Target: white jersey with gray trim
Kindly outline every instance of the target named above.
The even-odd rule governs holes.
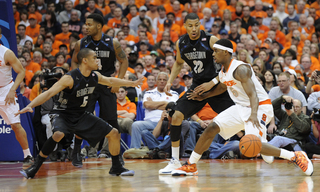
[[[221,70],[219,74],[219,78],[220,82],[225,84],[227,87],[228,92],[232,100],[237,104],[244,106],[250,106],[250,102],[249,98],[244,89],[241,82],[235,79],[233,75],[234,71],[238,68],[237,67],[244,64],[250,66],[251,72],[252,70],[252,74],[251,78],[254,84],[257,94],[259,101],[260,102],[269,99],[267,92],[264,89],[258,80],[255,76],[255,74],[250,64],[247,64],[241,61],[233,59],[230,64],[228,69],[224,73],[223,67]]]
[[[9,49],[4,46],[0,44],[0,78],[1,76],[0,87],[2,87],[8,85],[12,80],[12,69],[11,65],[6,65],[6,63],[4,59],[5,52]]]

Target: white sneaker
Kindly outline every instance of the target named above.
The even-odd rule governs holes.
[[[171,175],[171,172],[176,169],[182,167],[182,166],[179,160],[175,158],[172,158],[168,164],[165,168],[159,170],[159,174],[162,175]]]
[[[274,160],[274,157],[272,156],[261,155],[264,161],[268,164],[272,164]]]

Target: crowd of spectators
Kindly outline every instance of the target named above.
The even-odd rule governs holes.
[[[309,117],[313,111],[316,115],[320,108],[320,72],[319,52],[320,32],[320,0],[227,0],[190,1],[163,0],[17,0],[12,3],[16,29],[16,36],[18,47],[18,57],[26,71],[25,79],[20,86],[20,92],[32,101],[43,89],[43,75],[55,67],[62,67],[67,71],[71,70],[71,59],[76,42],[87,35],[85,22],[87,16],[93,13],[101,14],[104,19],[103,33],[119,41],[128,58],[129,66],[125,79],[133,80],[143,77],[145,81],[141,89],[133,88],[121,88],[118,95],[119,123],[124,132],[134,136],[131,142],[132,148],[140,148],[141,138],[148,136],[147,142],[153,139],[145,133],[145,129],[152,133],[157,126],[157,133],[153,133],[154,138],[163,134],[158,123],[167,117],[165,113],[166,104],[179,98],[160,98],[163,93],[159,81],[164,81],[170,73],[175,60],[176,47],[175,42],[187,32],[183,25],[185,16],[189,13],[196,13],[200,19],[200,29],[221,39],[228,39],[232,41],[234,50],[233,57],[244,62],[251,64],[258,79],[269,94],[274,106],[275,116],[268,127],[269,138],[275,146],[286,147],[290,145],[292,150],[299,149],[307,150],[310,159],[320,153],[313,149],[320,146],[319,132],[320,124]],[[205,105],[203,110],[188,119],[188,132],[181,136],[190,135],[185,141],[186,153],[192,151],[197,138],[216,114]],[[192,74],[189,66],[185,63],[179,75],[174,81],[171,90],[181,96],[190,87],[192,80]],[[145,121],[136,121],[136,110],[139,100],[145,109]],[[116,70],[112,76],[117,77],[119,70],[119,63],[115,63]],[[292,103],[292,109],[284,108],[283,102]],[[143,131],[141,124],[149,124]],[[155,92],[159,94],[158,98],[154,97]]]

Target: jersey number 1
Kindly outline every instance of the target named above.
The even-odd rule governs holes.
[[[86,106],[88,102],[88,96],[85,96],[83,99],[83,104],[79,107],[86,107]]]
[[[194,60],[193,63],[195,65],[194,70],[195,73],[200,73],[204,70],[203,67],[203,62],[198,60]]]

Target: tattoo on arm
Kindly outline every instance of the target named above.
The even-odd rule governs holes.
[[[120,62],[127,58],[125,53],[122,49],[120,43],[117,41],[114,42],[116,56],[117,58]]]

